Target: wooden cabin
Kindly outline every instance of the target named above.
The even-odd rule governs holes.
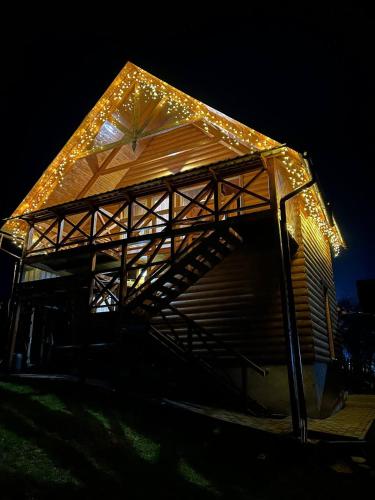
[[[344,245],[338,227],[327,210],[306,158],[296,151],[240,123],[177,90],[133,64],[127,64],[2,228],[2,233],[22,247],[14,288],[10,334],[10,362],[15,352],[23,354],[23,368],[62,370],[63,353],[69,352],[70,368],[100,350],[100,346],[118,346],[125,337],[147,336],[164,351],[178,363],[192,362],[261,407],[276,412],[289,413],[293,391],[302,414],[304,399],[310,416],[321,417],[332,413],[341,391],[334,374],[340,347],[336,334],[336,304],[332,260]],[[302,368],[304,386],[298,385],[298,365]]]

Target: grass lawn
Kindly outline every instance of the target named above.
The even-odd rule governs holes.
[[[291,443],[253,433],[247,430],[218,425],[215,421],[135,401],[127,401],[120,397],[72,384],[40,383],[29,384],[0,381],[0,500],[17,499],[150,499],[279,499],[318,499],[353,498],[375,485],[372,448],[343,450],[310,446],[302,450]]]

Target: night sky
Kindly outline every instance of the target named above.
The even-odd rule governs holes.
[[[56,10],[46,19],[33,10],[34,21],[28,23],[28,13],[10,15],[1,34],[2,62],[1,96],[2,112],[2,164],[0,217],[9,216],[127,61],[132,62],[196,98],[232,117],[295,149],[309,153],[326,199],[331,205],[348,247],[335,262],[338,298],[355,297],[355,280],[375,277],[375,254],[373,161],[374,123],[373,39],[375,23],[369,12],[355,4],[321,10],[305,7],[298,8],[250,7],[229,11],[229,7],[204,13],[201,8],[191,3],[176,5],[176,15],[167,14],[162,5],[150,12],[144,4],[132,11],[101,12],[77,18],[72,9],[65,15]],[[1,294],[5,294],[11,278],[11,259],[0,256]]]

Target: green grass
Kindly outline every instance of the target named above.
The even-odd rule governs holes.
[[[70,384],[23,384],[0,381],[0,500],[79,499],[195,499],[289,499],[344,499],[353,497],[375,479],[372,469],[361,468],[350,463],[349,453],[342,455],[310,447],[302,451],[288,443],[224,426],[219,433],[215,422],[134,401],[125,402],[125,397],[115,397]],[[340,474],[331,467],[342,459],[348,464],[351,474]]]
[[[123,431],[125,437],[129,444],[137,454],[140,457],[144,460],[151,463],[157,463],[160,455],[160,443],[145,436],[131,427],[127,424],[121,421],[121,427]]]
[[[65,413],[71,414],[71,412],[67,410],[66,406],[65,405],[60,398],[53,394],[35,394],[37,395],[32,395],[30,399],[33,401],[37,401],[48,409],[54,411],[67,412]]]
[[[42,474],[49,478],[52,482],[59,483],[76,483],[74,476],[67,471],[56,466],[43,448],[41,448],[31,441],[20,436],[16,433],[2,428],[0,428],[0,446],[2,454],[2,472],[17,473],[24,474],[34,480],[37,480]]]

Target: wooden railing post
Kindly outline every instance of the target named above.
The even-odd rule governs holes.
[[[58,222],[57,229],[56,240],[55,251],[58,251],[60,247],[60,244],[63,238],[64,224],[64,217],[58,217]]]
[[[97,211],[96,209],[91,213],[90,230],[90,234],[89,236],[90,244],[93,244],[95,241],[95,237],[97,229]]]
[[[119,308],[120,312],[122,311],[125,301],[127,294],[127,261],[126,263],[127,246],[125,242],[121,247],[121,254],[120,273],[119,280],[120,278],[119,295]]]
[[[214,205],[214,218],[215,222],[219,222],[219,212],[220,208],[219,201],[219,181],[217,176],[214,170],[210,168],[210,171],[212,175],[213,180],[212,181],[214,185],[213,185]]]
[[[128,200],[128,225],[127,238],[130,238],[132,234],[133,226],[133,203],[129,198]]]

